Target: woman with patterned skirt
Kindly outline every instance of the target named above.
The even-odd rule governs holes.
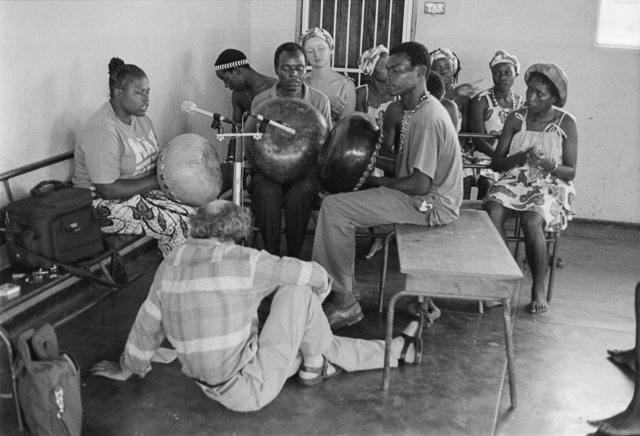
[[[509,113],[521,107],[524,102],[524,98],[515,94],[512,89],[514,83],[520,72],[520,64],[516,56],[502,50],[498,50],[489,64],[491,70],[494,86],[482,92],[472,99],[469,105],[469,131],[475,133],[500,134]],[[474,149],[472,161],[477,164],[489,164],[495,152],[497,140],[488,140],[480,138],[473,138]],[[488,169],[481,169],[477,175],[476,184],[478,188],[478,199],[483,199],[488,191],[499,178],[500,174]]]
[[[149,103],[149,83],[145,72],[134,65],[126,64],[118,58],[112,58],[109,64],[109,77],[110,99],[95,113],[91,116],[82,129],[75,147],[73,182],[75,186],[92,189],[93,203],[100,217],[100,224],[104,233],[136,234],[158,239],[161,252],[165,256],[174,248],[187,240],[189,217],[194,208],[169,201],[159,189],[156,174],[156,162],[160,150],[152,121],[146,114]]]
[[[531,313],[541,313],[548,310],[544,280],[547,256],[544,232],[564,230],[573,212],[575,193],[573,182],[576,173],[578,136],[575,117],[560,109],[566,104],[568,80],[563,70],[555,64],[535,64],[528,69],[524,76],[527,86],[525,107],[511,112],[506,121],[491,166],[491,170],[505,172],[487,194],[484,206],[506,243],[505,222],[515,211],[522,212],[522,227],[525,239],[525,250],[532,274],[532,299],[529,309]]]

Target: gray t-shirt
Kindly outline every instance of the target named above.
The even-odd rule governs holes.
[[[415,168],[428,176],[432,181],[429,191],[424,195],[416,197],[423,199],[433,207],[428,216],[428,225],[435,225],[446,224],[458,218],[463,193],[462,176],[462,160],[456,131],[446,110],[432,95],[421,104],[409,120],[405,131],[404,146],[397,159],[396,173],[398,177],[409,177]],[[412,111],[405,111],[405,119],[410,115]]]
[[[124,124],[116,115],[108,100],[100,109],[89,118],[80,133],[75,147],[73,184],[77,187],[89,188],[96,184],[110,184],[120,179],[137,179],[147,177],[155,172],[159,149],[151,119],[146,116],[140,117],[132,116],[131,125]]]

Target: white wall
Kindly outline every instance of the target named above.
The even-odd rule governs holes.
[[[416,41],[422,42],[431,50],[441,47],[449,47],[460,57],[462,68],[460,79],[462,83],[482,78],[486,88],[492,85],[488,63],[497,49],[504,49],[518,56],[524,70],[534,62],[555,62],[565,70],[569,78],[568,104],[564,108],[577,118],[579,137],[577,177],[575,181],[578,197],[575,217],[581,218],[634,223],[640,223],[640,50],[596,47],[595,40],[598,6],[598,0],[537,0],[533,1],[497,0],[446,0],[445,15],[433,16],[424,14],[424,1],[418,1],[417,10]],[[524,95],[525,86],[522,73],[514,88],[517,93]]]
[[[154,120],[161,142],[165,143],[179,134],[192,131],[213,139],[209,131],[207,118],[181,113],[179,104],[184,100],[192,100],[202,107],[215,111],[226,110],[229,97],[222,84],[215,76],[213,66],[216,55],[231,41],[246,47],[250,45],[249,32],[236,32],[244,21],[242,11],[249,8],[241,2],[4,2],[0,3],[0,26],[3,31],[0,48],[0,116],[3,121],[0,127],[2,153],[0,172],[11,169],[73,149],[76,134],[88,116],[108,99],[108,62],[113,55],[141,67],[149,77],[152,95],[149,116]],[[16,180],[13,193],[20,197],[34,182],[47,176],[65,178],[70,166],[64,163],[50,173],[43,171],[35,175]]]
[[[215,76],[214,61],[222,50],[233,47],[245,52],[256,69],[273,75],[273,53],[277,45],[294,37],[296,1],[229,1],[135,1],[93,2],[67,1],[34,2],[28,1],[0,2],[0,162],[0,173],[72,150],[77,133],[87,118],[108,99],[108,65],[110,58],[115,56],[141,67],[149,77],[151,92],[149,115],[156,125],[161,142],[166,143],[179,134],[193,132],[205,136],[217,147],[220,158],[226,157],[226,143],[218,142],[209,127],[211,120],[203,116],[186,114],[180,111],[181,101],[189,100],[210,111],[231,115],[230,93]],[[40,180],[51,178],[66,180],[71,177],[72,165],[64,163],[15,179],[11,183],[14,197],[21,198]],[[0,187],[0,208],[7,203],[6,191]],[[0,269],[5,264],[0,253]],[[281,19],[264,19],[278,15]]]
[[[214,75],[213,62],[222,49],[233,47],[245,51],[256,70],[273,75],[273,53],[278,44],[296,39],[296,0],[95,2],[0,2],[0,132],[1,172],[73,149],[76,133],[88,116],[108,98],[107,65],[113,55],[144,68],[150,79],[152,98],[149,115],[154,120],[163,143],[184,132],[195,132],[208,138],[225,156],[226,146],[215,140],[206,117],[183,114],[179,109],[182,100],[192,100],[204,109],[230,114],[230,94]],[[430,16],[423,13],[424,2],[417,1],[416,39],[431,48],[450,47],[462,58],[462,82],[483,78],[485,86],[492,84],[487,63],[497,49],[502,48],[518,55],[524,67],[539,61],[556,62],[566,70],[570,78],[569,99],[566,109],[577,117],[580,137],[578,174],[576,180],[578,192],[577,216],[581,218],[640,223],[640,50],[594,47],[598,1],[594,0],[448,0],[444,16]],[[51,170],[20,178],[11,185],[19,197],[42,178],[68,178],[71,166],[62,164]],[[0,206],[6,204],[5,192],[0,188]],[[520,78],[515,89],[521,94],[525,88]]]

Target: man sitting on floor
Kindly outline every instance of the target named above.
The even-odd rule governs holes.
[[[250,213],[228,201],[216,200],[203,207],[192,217],[191,238],[171,253],[159,267],[147,299],[140,309],[119,362],[102,361],[91,368],[93,374],[124,381],[134,374],[144,377],[149,371],[151,359],[166,337],[175,348],[184,373],[193,379],[207,396],[236,411],[256,411],[270,403],[280,392],[287,378],[297,373],[297,380],[304,385],[314,385],[341,372],[383,368],[384,341],[373,341],[333,336],[320,304],[330,291],[331,279],[319,264],[280,257],[235,244],[248,236],[250,229]],[[398,360],[413,363],[419,360],[420,343],[411,336],[421,337],[415,321],[405,329],[405,335],[392,340],[391,366],[397,366]],[[262,299],[275,291],[271,311],[259,335],[257,309]]]
[[[375,164],[386,172],[395,172],[395,178],[370,177],[367,182],[373,189],[328,196],[323,200],[316,232],[312,259],[324,267],[334,280],[332,292],[325,307],[325,311],[333,330],[360,321],[363,317],[362,311],[352,292],[352,286],[355,250],[355,231],[357,227],[368,227],[396,223],[426,225],[437,225],[446,224],[458,218],[462,197],[462,164],[456,131],[447,112],[440,102],[427,92],[425,78],[430,68],[430,56],[425,46],[415,42],[406,42],[392,48],[386,66],[388,73],[386,85],[391,95],[400,97],[405,112],[401,127],[397,163],[380,157]],[[424,311],[429,319],[429,299],[422,305],[416,300],[415,312]]]
[[[267,180],[259,173],[254,174],[248,187],[256,218],[255,225],[260,231],[266,250],[273,255],[280,255],[281,229],[281,216],[284,209],[287,256],[299,258],[303,247],[307,228],[312,212],[312,205],[318,201],[321,186],[316,175],[313,171],[308,177],[286,184],[280,184]],[[325,117],[329,130],[331,126],[331,112],[328,96],[304,84],[307,62],[306,53],[300,44],[289,42],[281,45],[277,48],[274,57],[274,68],[279,80],[274,86],[255,97],[252,103],[252,110],[265,101],[279,97],[293,97],[303,99],[317,109]]]

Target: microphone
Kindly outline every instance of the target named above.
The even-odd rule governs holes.
[[[219,122],[226,122],[234,125],[233,121],[232,121],[221,115],[217,113],[213,113],[205,110],[199,109],[195,103],[188,101],[184,101],[181,105],[181,111],[191,114],[198,113],[211,117],[215,120]]]
[[[264,118],[264,117],[258,114],[254,115],[252,114],[250,115],[257,119],[262,123],[260,124],[268,124],[280,129],[281,129],[293,135],[297,132],[294,129],[290,128],[272,120]]]

